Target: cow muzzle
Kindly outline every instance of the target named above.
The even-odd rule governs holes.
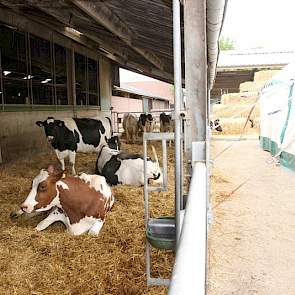
[[[20,207],[20,211],[21,209],[23,213],[31,213],[34,209],[34,208],[23,203]]]
[[[54,140],[54,136],[47,136],[47,139],[49,143],[52,143]]]

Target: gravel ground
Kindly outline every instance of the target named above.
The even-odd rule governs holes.
[[[269,153],[262,151],[257,140],[249,140],[235,143],[232,147],[219,156],[214,162],[214,169],[218,170],[230,182],[217,183],[213,188],[214,192],[213,197],[227,193],[228,198],[226,198],[214,208],[214,221],[209,233],[209,260],[208,283],[208,295],[249,294],[282,295],[295,294],[295,256],[293,252],[295,245],[295,173],[282,167],[266,163],[270,158]],[[214,141],[212,151],[212,157],[228,146],[232,142]]]

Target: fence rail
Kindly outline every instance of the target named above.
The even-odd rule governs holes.
[[[111,120],[112,120],[113,128],[113,132],[116,134],[122,133],[123,131],[123,118],[125,114],[132,114],[139,118],[140,114],[144,113],[142,112],[120,112],[112,111]],[[159,110],[152,110],[146,113],[152,114],[155,119],[156,125],[155,124],[155,129],[159,131],[160,125],[160,120],[159,118],[161,113],[171,114],[173,119],[173,115],[174,109],[163,109]]]
[[[178,295],[182,294],[189,295],[200,295],[205,294],[206,262],[206,246],[207,210],[206,202],[207,196],[206,188],[207,174],[205,163],[199,162],[194,167],[190,187],[183,224],[177,251],[173,272],[169,289],[169,295]]]

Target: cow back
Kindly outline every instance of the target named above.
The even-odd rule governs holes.
[[[109,203],[109,199],[100,192],[92,188],[79,178],[75,177],[66,177],[57,183],[57,188],[59,192],[60,203],[62,207],[69,219],[71,224],[77,223],[85,217],[95,217],[93,218],[104,220],[106,214],[109,209],[107,204]]]

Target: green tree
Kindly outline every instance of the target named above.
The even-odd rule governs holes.
[[[236,45],[234,41],[235,40],[233,40],[228,37],[221,36],[221,38],[219,40],[219,47],[221,51],[228,50],[230,50],[235,49]]]

